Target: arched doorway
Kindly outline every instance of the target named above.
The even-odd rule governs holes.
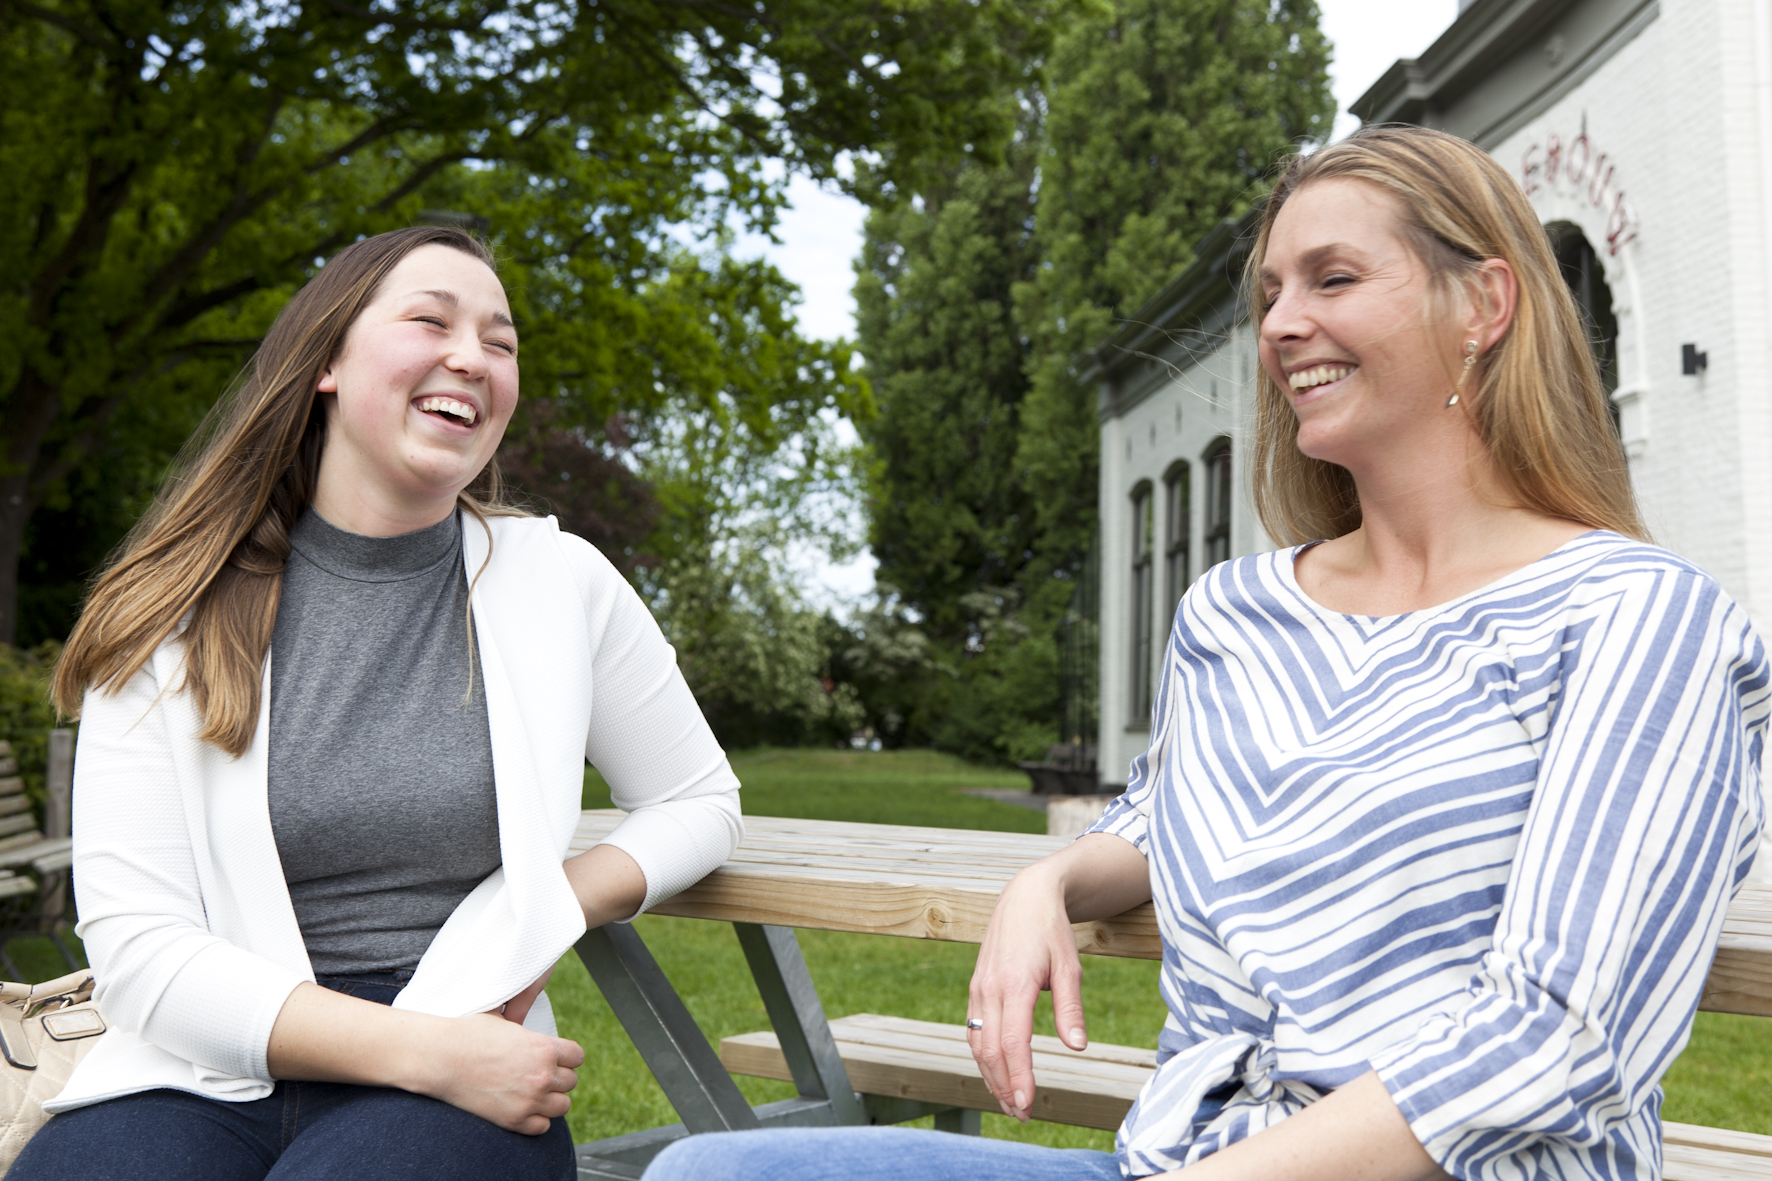
[[[1620,426],[1620,411],[1612,396],[1619,386],[1618,323],[1611,290],[1606,282],[1599,257],[1589,241],[1578,227],[1568,222],[1553,222],[1545,227],[1555,257],[1583,318],[1583,324],[1608,400],[1608,409],[1616,429]]]

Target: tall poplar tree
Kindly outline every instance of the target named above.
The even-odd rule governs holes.
[[[1077,381],[1075,362],[1193,260],[1193,246],[1222,219],[1238,217],[1258,198],[1276,161],[1302,144],[1327,138],[1335,110],[1328,83],[1329,45],[1319,30],[1316,0],[1116,0],[1110,19],[1078,22],[1053,50],[1036,234],[1041,261],[1035,280],[1016,289],[1019,326],[1031,341],[1030,389],[1017,461],[1026,479],[1042,490],[1040,551],[1052,569],[1073,568],[1081,561],[1097,517],[1098,425],[1095,391]]]
[[[970,164],[910,200],[872,215],[858,272],[859,340],[880,412],[866,433],[878,461],[869,505],[880,580],[930,633],[932,659],[924,710],[903,736],[979,756],[1028,757],[1058,738],[1055,627],[1081,571],[1097,515],[1097,394],[1076,379],[1074,361],[1191,261],[1193,245],[1220,220],[1245,211],[1277,157],[1329,132],[1334,109],[1328,86],[1329,53],[1314,0],[1113,0],[1071,21],[1057,36],[1038,83],[1025,91],[1021,135],[1001,168]]]
[[[1033,151],[1025,142],[1013,148],[1006,168],[963,168],[941,188],[926,192],[918,206],[902,205],[870,215],[857,286],[858,324],[880,417],[862,427],[881,466],[871,491],[870,508],[880,576],[920,610],[928,631],[945,640],[964,639],[970,621],[958,598],[978,589],[1013,585],[1034,540],[1035,503],[1014,472],[1028,352],[1016,329],[1010,291],[1033,276]]]
[[[1023,708],[1012,707],[1007,718],[993,706],[1003,673],[966,657],[983,653],[995,622],[1013,610],[1016,588],[1037,539],[1037,502],[1015,469],[1029,354],[1015,324],[1012,290],[1034,276],[1033,214],[1037,129],[1031,104],[1020,136],[999,168],[963,167],[919,198],[870,215],[856,287],[859,331],[879,413],[861,429],[878,463],[868,499],[878,580],[914,609],[941,660],[905,720],[913,737],[990,759],[1008,753],[997,740]],[[1025,702],[1037,718],[1050,702]]]

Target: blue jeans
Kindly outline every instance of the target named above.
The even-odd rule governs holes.
[[[57,1115],[31,1140],[6,1175],[6,1181],[311,1181],[361,1177],[392,1181],[575,1181],[575,1156],[565,1119],[554,1119],[548,1131],[536,1137],[509,1132],[477,1116],[437,1100],[395,1089],[328,1083],[284,1081],[265,1099],[235,1103],[164,1089],[146,1091]],[[404,970],[318,978],[325,987],[380,1003],[391,1003],[412,973]]]
[[[670,1145],[646,1170],[642,1181],[1073,1181],[1122,1181],[1116,1157],[1092,1150],[1054,1148],[933,1131],[882,1127],[815,1129],[781,1129],[696,1135]]]

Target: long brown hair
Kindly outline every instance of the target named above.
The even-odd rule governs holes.
[[[1483,260],[1502,259],[1513,269],[1520,289],[1511,326],[1478,365],[1478,382],[1461,399],[1506,486],[1521,505],[1550,516],[1649,540],[1639,516],[1623,451],[1611,421],[1601,378],[1585,336],[1582,320],[1529,200],[1515,179],[1488,154],[1458,137],[1416,127],[1383,126],[1363,129],[1339,143],[1287,161],[1266,204],[1245,279],[1252,323],[1262,323],[1260,273],[1274,223],[1288,199],[1311,182],[1341,177],[1366,182],[1395,197],[1404,218],[1400,230],[1432,277],[1441,297],[1473,279]],[[1298,421],[1285,392],[1258,366],[1253,466],[1255,506],[1267,534],[1283,545],[1341,536],[1359,527],[1362,510],[1348,469],[1304,455],[1297,447]]]
[[[205,418],[151,507],[123,541],[110,565],[98,577],[55,671],[51,696],[62,714],[77,717],[84,692],[94,685],[113,692],[144,666],[158,646],[184,622],[185,688],[204,723],[199,737],[238,757],[249,747],[259,720],[263,665],[272,640],[291,529],[314,497],[325,440],[325,411],[315,386],[343,347],[349,329],[392,271],[409,254],[425,245],[446,245],[496,269],[494,256],[479,240],[457,228],[418,226],[373,236],[343,249],[284,307],[240,377]],[[463,509],[480,520],[514,511],[504,503],[495,459],[458,498]]]

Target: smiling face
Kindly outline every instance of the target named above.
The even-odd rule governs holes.
[[[1394,198],[1364,181],[1330,178],[1306,185],[1286,202],[1273,224],[1260,274],[1266,310],[1258,337],[1262,366],[1289,399],[1299,420],[1298,446],[1304,454],[1358,471],[1410,445],[1413,437],[1469,432],[1467,415],[1446,410],[1447,398],[1459,386],[1461,342],[1475,330],[1487,349],[1491,333],[1462,324],[1468,301],[1446,300],[1448,315],[1435,317],[1432,279],[1426,266],[1399,232],[1400,210]]]
[[[496,275],[479,260],[445,245],[421,246],[398,263],[352,325],[341,350],[316,386],[325,403],[327,430],[314,508],[331,523],[353,532],[385,537],[425,527],[446,517],[458,495],[491,460],[516,405],[518,394],[517,338],[505,293]]]

